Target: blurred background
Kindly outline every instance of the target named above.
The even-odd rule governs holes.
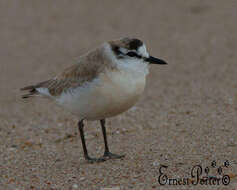
[[[236,23],[237,13],[237,2],[233,0],[226,1],[220,0],[211,1],[195,0],[169,0],[97,1],[30,1],[24,0],[20,1],[2,0],[0,4],[0,185],[1,189],[25,188],[40,189],[68,189],[72,188],[83,189],[98,189],[102,187],[118,186],[122,189],[153,189],[160,188],[157,181],[159,165],[164,164],[168,165],[173,169],[169,175],[188,176],[190,167],[201,162],[207,165],[213,160],[217,160],[219,165],[226,159],[230,160],[231,166],[226,172],[234,176],[237,172],[237,129],[237,66],[237,27]],[[78,57],[106,41],[125,36],[135,37],[144,41],[151,55],[164,59],[170,64],[166,66],[152,66],[147,81],[146,91],[136,106],[120,116],[108,120],[108,131],[111,150],[116,153],[125,153],[127,157],[123,160],[110,161],[97,165],[88,165],[83,158],[82,149],[76,127],[77,118],[62,110],[47,100],[21,100],[18,88],[51,78],[63,69],[76,62]],[[97,156],[103,152],[103,143],[98,122],[88,122],[86,130],[87,135],[89,152]],[[237,186],[236,176],[232,178],[231,186]]]

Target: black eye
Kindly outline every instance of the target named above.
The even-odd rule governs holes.
[[[137,54],[138,53],[133,52],[129,52],[125,55],[127,55],[131,57],[136,57],[140,58],[142,57]]]

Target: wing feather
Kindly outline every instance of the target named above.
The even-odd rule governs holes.
[[[58,96],[63,92],[80,86],[87,82],[91,81],[99,75],[97,74],[104,70],[105,67],[113,69],[114,68],[107,59],[103,53],[99,52],[99,48],[98,50],[92,52],[86,56],[81,57],[79,63],[73,65],[67,68],[61,73],[55,77],[49,80],[41,82],[35,85],[27,86],[21,89],[21,90],[25,91],[25,90],[29,92],[21,97],[26,98],[33,96],[41,95],[39,88],[44,88],[48,90],[50,96]]]

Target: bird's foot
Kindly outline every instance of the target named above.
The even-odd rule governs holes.
[[[103,162],[110,159],[118,159],[123,158],[126,156],[124,155],[120,155],[114,154],[110,152],[105,152],[103,156],[98,158],[92,158],[88,156],[85,158],[89,163],[98,163]]]
[[[108,151],[106,152],[105,152],[102,158],[105,158],[106,160],[111,159],[118,159],[123,158],[126,156],[124,155],[120,155],[114,154]]]
[[[106,161],[107,160],[103,157],[97,158],[92,158],[88,156],[89,157],[84,158],[90,163],[98,163]]]

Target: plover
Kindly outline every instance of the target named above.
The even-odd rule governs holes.
[[[119,114],[131,108],[138,100],[144,89],[146,81],[146,77],[149,72],[149,64],[167,64],[166,62],[160,59],[150,56],[147,51],[145,44],[141,40],[127,37],[106,42],[97,48],[80,57],[77,63],[65,69],[64,71],[53,78],[39,83],[35,85],[28,86],[21,89],[21,90],[29,92],[21,97],[26,98],[37,96],[47,97],[51,99],[61,106],[77,116],[78,120],[79,120],[78,125],[85,159],[92,163],[114,158],[121,158],[125,156],[111,153],[109,150],[106,133],[105,123],[105,119]],[[100,120],[104,141],[105,150],[103,156],[99,158],[91,158],[88,153],[84,136],[84,127],[83,120]]]

